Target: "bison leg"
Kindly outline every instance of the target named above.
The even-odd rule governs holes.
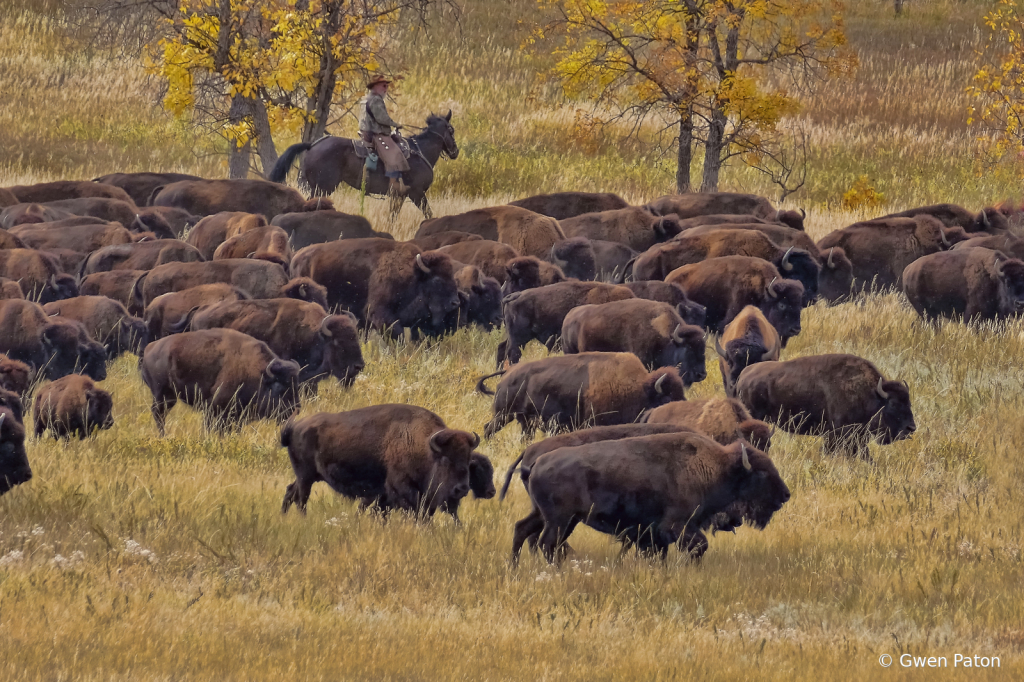
[[[177,397],[172,394],[168,396],[162,396],[155,398],[151,410],[155,422],[161,437],[165,436],[165,422],[167,413],[173,408],[177,401]]]
[[[679,543],[680,549],[692,562],[699,562],[708,549],[708,542],[704,533],[698,530],[691,531],[687,530],[683,535]]]
[[[517,565],[523,544],[529,540],[532,549],[535,549],[537,538],[544,528],[544,524],[543,519],[536,507],[533,507],[529,515],[516,523],[514,532],[512,550],[510,561],[513,566]]]
[[[492,438],[495,434],[505,427],[511,420],[508,414],[502,411],[498,413],[489,421],[485,427],[484,437],[488,439]]]
[[[305,515],[306,513],[308,500],[310,496],[312,485],[319,479],[296,475],[298,476],[293,483],[288,485],[282,506],[281,513],[283,514],[287,513],[291,505],[295,504],[300,514]]]
[[[559,563],[564,557],[567,551],[566,541],[580,521],[575,518],[571,518],[563,523],[550,523],[546,521],[538,544],[549,563]]]

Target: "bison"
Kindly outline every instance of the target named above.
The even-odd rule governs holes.
[[[286,513],[293,503],[304,515],[313,483],[324,481],[339,494],[360,500],[362,509],[375,505],[383,512],[398,509],[424,516],[432,516],[439,507],[450,507],[470,492],[471,461],[480,439],[476,434],[448,428],[439,416],[423,408],[411,405],[384,404],[338,413],[322,413],[288,422],[281,431],[281,444],[287,448],[296,480],[287,486],[281,513]]]
[[[886,380],[879,370],[868,360],[849,354],[831,354],[802,357],[782,362],[761,362],[745,368],[736,383],[736,395],[754,418],[773,421],[786,431],[799,434],[823,434],[826,452],[850,451],[868,458],[868,440],[873,437],[885,444],[908,438],[915,432],[916,426],[911,406],[909,389],[905,382]]]
[[[274,217],[271,224],[282,228],[288,235],[293,249],[297,250],[310,245],[344,239],[380,238],[393,239],[392,235],[386,232],[374,230],[366,218],[331,210],[318,210],[310,212],[287,213]]]
[[[20,419],[16,419],[12,411],[8,408],[0,408],[0,495],[7,493],[15,486],[28,482],[32,477],[32,472],[24,445],[25,429]]]
[[[651,425],[663,425],[667,424],[692,429],[710,438],[723,445],[728,445],[740,439],[745,440],[756,448],[765,452],[769,451],[774,430],[765,422],[753,418],[741,402],[735,399],[717,397],[708,399],[677,401],[661,406],[650,411],[643,418],[643,423]]]
[[[1009,220],[998,207],[987,207],[975,214],[958,205],[948,203],[918,207],[884,216],[878,220],[883,220],[891,218],[913,218],[921,215],[925,215],[937,218],[945,227],[962,227],[966,233],[985,232],[992,233],[997,232],[1004,233],[1010,229]]]
[[[588,425],[602,426],[635,422],[644,411],[675,400],[684,400],[684,385],[676,369],[670,366],[649,372],[633,353],[581,353],[576,355],[554,356],[527,363],[484,377],[478,382],[477,390],[486,395],[494,395],[494,416],[485,429],[485,437],[490,438],[514,419],[519,423],[526,438],[531,439],[536,429],[574,430]],[[493,393],[484,385],[487,378],[504,375]]]
[[[686,219],[704,215],[728,214],[749,215],[765,220],[786,224],[795,229],[804,230],[803,222],[806,216],[805,211],[786,211],[775,209],[767,199],[756,195],[720,192],[715,193],[696,193],[664,196],[643,207],[655,215],[663,216],[674,214],[680,219]]]
[[[31,249],[0,249],[0,276],[19,282],[22,290],[27,297],[42,303],[78,296],[79,292],[75,279],[64,272],[57,258],[49,254]]]
[[[952,250],[958,250],[979,247],[999,251],[1011,258],[1024,260],[1024,239],[1008,235],[996,235],[992,236],[975,236],[967,240],[955,244]]]
[[[143,320],[131,315],[122,303],[103,296],[79,296],[69,299],[44,304],[43,308],[47,315],[60,317],[77,321],[83,325],[90,337],[103,345],[108,359],[112,360],[127,352],[141,356],[149,340],[148,330]]]
[[[484,276],[479,269],[473,266],[464,266],[456,272],[455,279],[460,295],[463,299],[458,311],[459,318],[455,327],[462,327],[472,324],[480,325],[484,330],[489,331],[501,326],[503,319],[502,296],[500,286],[495,279]],[[454,331],[449,323],[449,330]]]
[[[157,187],[153,191],[149,204],[155,206],[170,206],[184,209],[195,215],[207,216],[226,211],[262,214],[269,220],[281,214],[334,208],[331,201],[325,198],[305,200],[298,191],[281,184],[257,179],[225,179],[218,180],[179,181]]]
[[[288,267],[293,254],[288,235],[283,229],[275,226],[263,226],[229,238],[219,246],[214,253],[213,260],[222,260],[240,258],[251,258],[278,263],[284,267]]]
[[[626,352],[635,354],[648,369],[670,366],[677,368],[686,388],[706,379],[705,356],[705,333],[701,328],[684,323],[676,308],[666,303],[633,298],[596,305],[584,305],[573,309],[566,315],[561,332],[563,351],[567,354],[590,352]]]
[[[666,281],[680,285],[691,300],[705,306],[706,312],[705,329],[722,335],[725,327],[748,305],[758,307],[780,334],[784,348],[789,338],[801,333],[800,317],[803,306],[803,286],[797,281],[784,279],[772,264],[762,259],[743,256],[728,256],[681,267],[671,273]]]
[[[618,242],[640,252],[644,251],[679,234],[681,230],[675,217],[657,217],[639,207],[629,207],[621,209],[584,214],[560,222],[562,229],[568,237],[584,237],[588,239]]]
[[[22,203],[43,203],[71,199],[96,197],[114,199],[132,203],[132,198],[120,187],[98,181],[57,181],[24,186],[16,186],[6,188]]]
[[[129,244],[133,242],[131,233],[119,223],[96,223],[84,225],[64,225],[62,220],[54,223],[47,223],[24,225],[12,228],[11,233],[18,237],[27,247],[42,250],[67,249],[87,254],[106,246]]]
[[[257,419],[286,419],[299,409],[298,377],[300,369],[296,362],[279,359],[265,343],[233,329],[212,329],[172,335],[154,342],[148,346],[140,363],[142,378],[153,395],[152,413],[160,434],[164,436],[166,415],[179,400],[202,411],[206,428],[219,430],[236,427],[241,423]]]
[[[456,261],[479,268],[483,275],[496,279],[500,284],[504,284],[508,277],[507,264],[513,259],[519,258],[520,254],[511,246],[495,241],[483,239],[463,241],[440,247],[438,250]],[[426,236],[423,240],[431,239]]]
[[[4,277],[0,277],[0,300],[13,299],[25,299],[24,294],[19,283],[16,281]]]
[[[320,290],[309,282],[300,283],[294,279],[290,281],[284,268],[276,263],[261,260],[241,258],[203,262],[169,263],[157,266],[136,283],[136,294],[140,293],[146,307],[156,298],[165,293],[180,291],[204,284],[227,283],[247,291],[254,298],[299,297],[319,303],[326,303],[317,295]]]
[[[105,361],[106,353],[102,346],[93,341],[81,325],[73,321],[49,317],[39,305],[26,300],[2,300],[0,304],[0,352],[5,354],[11,359],[27,363],[36,372],[49,379],[54,380],[73,373],[82,372],[99,381],[106,377]]]
[[[479,209],[460,214],[424,220],[417,231],[415,238],[430,236],[440,232],[457,231],[478,234],[486,239],[503,243],[513,247],[520,255],[546,258],[556,242],[567,238],[557,220],[514,206],[499,206]]]
[[[81,282],[80,295],[87,296],[105,296],[123,304],[131,315],[140,316],[144,313],[145,307],[141,297],[141,292],[137,286],[139,280],[148,272],[143,270],[117,270],[108,272],[98,272],[84,277]]]
[[[5,354],[0,354],[0,388],[14,393],[20,396],[26,395],[31,385],[33,377],[33,372],[30,366],[23,362],[9,358]]]
[[[552,263],[561,269],[566,277],[573,278],[584,281],[592,281],[597,278],[596,253],[589,239],[578,237],[564,240],[555,244],[547,258]]]
[[[109,246],[93,251],[83,263],[78,275],[84,277],[93,273],[119,270],[150,270],[159,265],[172,262],[197,262],[206,260],[195,247],[176,239],[159,239],[133,243],[128,243]]]
[[[638,252],[624,244],[602,240],[590,240],[591,246],[594,252],[595,260],[596,279],[608,282],[615,282],[622,281],[627,264],[638,256]]]
[[[160,186],[182,181],[200,181],[204,179],[197,176],[179,173],[164,173],[140,172],[138,173],[115,173],[102,176],[94,179],[93,183],[101,183],[119,188],[125,192],[137,206],[146,206],[155,189]]]
[[[266,218],[262,215],[243,212],[236,212],[224,211],[202,218],[190,231],[185,242],[197,249],[206,260],[212,260],[216,249],[231,236],[235,236],[249,230],[268,225]]]
[[[474,499],[492,499],[496,493],[493,481],[494,473],[494,467],[487,457],[475,452],[470,459],[469,476],[469,487]],[[458,513],[462,498],[457,496],[443,501],[439,508],[442,512],[450,514],[457,525],[461,523]]]
[[[716,339],[715,346],[726,395],[731,398],[735,398],[735,383],[743,369],[754,363],[779,360],[782,346],[782,341],[776,329],[765,317],[759,308],[748,304],[727,326],[720,338]]]
[[[509,205],[525,209],[560,221],[587,213],[600,212],[628,208],[630,204],[616,194],[608,193],[566,192],[537,195],[510,202]]]
[[[62,212],[67,212],[75,216],[86,217],[119,223],[132,232],[152,232],[160,238],[173,238],[174,234],[167,220],[159,213],[151,209],[140,209],[133,202],[107,198],[89,197],[47,202],[45,208]]]
[[[212,283],[189,288],[181,291],[164,294],[154,299],[144,310],[144,320],[151,341],[187,330],[190,312],[202,306],[252,299],[248,292],[226,283]]]
[[[914,309],[924,318],[961,317],[966,321],[974,320],[1003,319],[1024,313],[1024,262],[988,248],[973,247],[932,254],[916,260],[905,269],[902,276],[903,290]]]
[[[706,310],[703,306],[688,299],[684,291],[679,285],[656,280],[629,282],[622,285],[631,290],[635,297],[655,301],[667,303],[676,309],[680,316],[686,324],[704,327],[706,319]]]
[[[506,297],[517,292],[541,287],[566,281],[566,277],[559,267],[532,256],[525,256],[510,260],[506,265],[506,276],[502,285],[502,295]]]
[[[49,383],[36,394],[34,412],[35,436],[40,437],[48,428],[55,439],[67,439],[73,436],[83,439],[91,435],[95,429],[110,429],[113,425],[112,407],[113,403],[110,393],[98,387],[90,378],[77,375],[70,375]]]

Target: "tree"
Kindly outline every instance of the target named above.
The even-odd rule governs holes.
[[[662,124],[662,130],[674,130],[677,153],[676,192],[689,192],[695,144],[705,147],[700,191],[716,191],[722,166],[737,154],[757,166],[770,158],[794,158],[770,152],[780,148],[775,138],[780,120],[799,112],[798,93],[810,93],[817,80],[853,69],[857,61],[847,48],[839,4],[818,0],[643,0],[609,3],[598,0],[542,0],[556,17],[540,36],[563,38],[554,71],[567,96],[610,108],[616,118],[632,119],[634,134],[651,118]]]
[[[1019,0],[999,0],[996,5],[983,19],[990,31],[985,52],[995,57],[980,67],[967,91],[974,100],[968,111],[968,124],[981,129],[978,138],[991,161],[997,161],[1010,154],[1019,155],[1024,154],[1024,44],[1024,4]]]

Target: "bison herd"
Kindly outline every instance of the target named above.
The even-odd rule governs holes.
[[[1021,312],[1024,301],[1024,241],[1010,233],[1009,212],[991,207],[976,214],[954,205],[928,206],[850,225],[814,242],[804,230],[804,212],[777,210],[762,196],[724,193],[667,196],[633,207],[614,194],[560,193],[423,221],[413,239],[401,242],[357,216],[336,212],[328,199],[306,200],[292,188],[260,180],[209,180],[176,173],[130,173],[0,190],[0,494],[32,478],[25,447],[23,401],[32,400],[36,436],[84,437],[112,425],[113,397],[101,387],[108,359],[135,353],[161,436],[167,414],[180,401],[201,411],[208,430],[225,430],[254,419],[276,419],[295,474],[281,507],[304,509],[316,481],[383,513],[395,508],[427,517],[440,510],[456,518],[463,497],[494,497],[494,472],[476,434],[450,428],[437,414],[413,405],[382,405],[296,419],[303,393],[331,376],[347,388],[365,367],[359,343],[371,330],[388,339],[430,340],[469,326],[505,330],[496,352],[497,372],[479,380],[478,392],[493,396],[493,417],[482,429],[487,439],[515,420],[529,439],[538,428],[554,435],[527,447],[505,475],[501,498],[518,470],[533,508],[514,528],[513,561],[525,542],[555,562],[580,522],[643,552],[664,555],[672,544],[696,559],[708,548],[706,531],[731,530],[746,522],[763,529],[791,495],[768,455],[774,429],[823,437],[826,451],[868,456],[869,439],[885,444],[910,437],[916,429],[907,383],[885,376],[868,359],[838,354],[781,359],[789,340],[801,333],[801,310],[817,301],[838,305],[875,288],[899,287],[923,318],[1001,319]],[[707,347],[717,352],[725,396],[687,402],[684,391],[705,379]],[[533,340],[564,353],[522,363],[523,348]]]

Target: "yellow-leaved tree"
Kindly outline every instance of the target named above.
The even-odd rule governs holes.
[[[983,20],[990,31],[985,52],[993,57],[984,63],[974,76],[967,93],[975,99],[968,112],[968,123],[979,128],[983,151],[990,161],[997,161],[1011,155],[1024,155],[1024,43],[1024,3],[1019,0],[999,0]]]
[[[782,150],[778,133],[780,121],[799,112],[799,96],[809,94],[820,79],[853,71],[857,60],[846,44],[840,3],[823,0],[640,0],[620,2],[597,0],[539,0],[554,18],[534,39],[541,45],[555,40],[556,74],[567,96],[612,110],[615,117],[632,119],[634,132],[651,118],[662,129],[673,129],[677,153],[676,191],[691,192],[690,178],[697,144],[704,147],[701,191],[716,191],[722,166],[735,155],[763,170],[767,162],[791,163]],[[777,177],[789,177],[785,169]]]

